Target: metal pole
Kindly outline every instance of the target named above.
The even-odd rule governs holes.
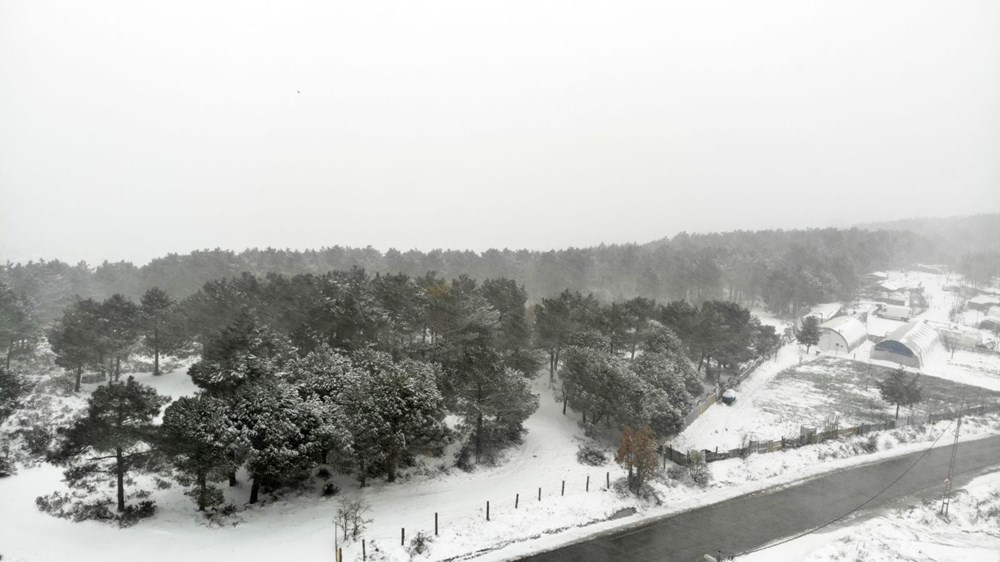
[[[405,546],[405,528],[401,528],[401,546]]]
[[[538,499],[540,502],[541,498],[541,492],[542,490],[540,486],[538,489]]]
[[[589,482],[590,478],[589,475],[587,475],[586,480],[585,491],[588,492],[589,492]]]
[[[434,522],[435,536],[438,536],[438,514],[439,513],[435,512],[434,517]]]
[[[519,508],[518,507],[519,501],[519,493],[517,493],[515,497],[515,509]]]
[[[490,503],[487,499],[486,504],[486,520],[489,521],[490,521]]]
[[[365,539],[362,539],[362,548],[363,560],[366,560],[366,544]]]
[[[561,496],[564,496],[565,490],[565,480],[562,481],[561,490]]]

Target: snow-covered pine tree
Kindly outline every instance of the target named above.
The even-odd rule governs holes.
[[[152,456],[157,429],[151,421],[169,399],[158,395],[154,389],[139,383],[130,376],[126,382],[112,382],[95,390],[88,402],[87,412],[63,433],[62,440],[52,460],[67,467],[65,472],[66,480],[70,486],[84,485],[90,475],[103,474],[112,475],[115,479],[117,495],[117,511],[125,511],[125,480],[128,473],[142,468]]]
[[[445,409],[437,381],[441,374],[439,368],[432,364],[408,359],[396,363],[387,352],[360,351],[350,357],[357,370],[341,398],[360,482],[363,487],[369,474],[385,474],[390,482],[395,480],[398,466],[408,455],[441,445],[447,433],[444,423]]]
[[[161,428],[161,443],[172,464],[180,473],[185,484],[194,484],[191,494],[200,512],[222,502],[221,492],[210,484],[213,478],[224,476],[234,470],[233,460],[240,457],[240,441],[234,438],[236,434],[227,410],[229,406],[224,400],[202,393],[190,397],[183,397],[170,404],[165,411]]]

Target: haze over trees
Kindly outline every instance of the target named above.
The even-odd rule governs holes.
[[[72,265],[55,260],[4,265],[1,274],[12,288],[37,304],[37,316],[44,322],[55,320],[76,296],[102,300],[119,293],[137,302],[149,288],[158,287],[175,299],[183,299],[203,289],[205,284],[247,273],[262,276],[275,272],[290,277],[358,267],[375,274],[390,274],[381,280],[379,292],[384,297],[397,292],[396,320],[406,319],[406,286],[431,271],[444,278],[455,278],[463,274],[479,281],[504,277],[522,287],[531,303],[567,290],[591,293],[605,302],[639,296],[660,301],[685,300],[696,303],[706,299],[731,300],[747,306],[763,303],[777,313],[793,315],[812,303],[842,300],[854,293],[864,272],[909,265],[915,262],[960,265],[964,256],[978,253],[990,256],[993,264],[1000,253],[1000,214],[951,219],[946,228],[927,228],[935,219],[909,224],[884,226],[911,230],[834,229],[683,234],[641,245],[616,245],[546,251],[490,250],[480,253],[455,250],[407,251],[336,247],[304,251],[253,248],[238,253],[224,250],[199,250],[186,255],[169,254],[140,267],[127,262],[105,262],[92,267],[85,263]],[[980,258],[963,259],[971,268],[985,262]],[[391,278],[398,273],[407,274],[409,281]],[[226,318],[215,318],[214,322],[226,324]]]

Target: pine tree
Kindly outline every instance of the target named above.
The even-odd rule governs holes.
[[[151,421],[169,399],[159,396],[154,389],[137,383],[131,376],[126,382],[112,382],[95,390],[89,399],[87,413],[64,432],[61,444],[53,459],[58,463],[68,465],[65,475],[70,485],[83,485],[89,476],[97,474],[112,474],[115,479],[117,494],[117,511],[125,511],[125,480],[127,473],[142,468],[151,457],[156,439],[156,428]]]
[[[883,400],[896,406],[895,417],[898,420],[900,406],[911,406],[923,401],[922,388],[918,382],[919,373],[911,378],[901,367],[879,382],[876,385]]]
[[[257,503],[262,485],[278,485],[304,478],[322,451],[333,449],[346,449],[349,438],[344,429],[332,416],[329,408],[315,400],[303,400],[293,385],[279,379],[265,378],[241,385],[231,396],[227,416],[237,435],[236,446],[245,453],[246,465],[252,479],[250,503]]]
[[[36,308],[33,302],[22,292],[14,291],[0,278],[0,344],[5,350],[6,369],[10,370],[12,358],[18,353],[26,353],[33,349],[40,330],[40,326],[36,314]]]
[[[819,343],[820,334],[819,327],[819,320],[814,316],[807,316],[802,320],[802,325],[795,337],[799,343],[806,346],[806,353],[808,354],[810,347]]]
[[[81,380],[84,368],[97,362],[100,356],[98,350],[99,344],[97,331],[101,316],[100,304],[90,298],[76,301],[65,308],[61,318],[48,334],[48,341],[56,357],[56,364],[75,373],[74,392],[80,392]]]
[[[147,349],[151,349],[154,356],[154,363],[153,376],[161,375],[160,368],[161,338],[168,315],[176,306],[175,301],[166,293],[157,287],[152,287],[141,297],[141,310],[147,333],[144,341]]]
[[[357,353],[351,357],[356,370],[340,401],[343,406],[347,427],[351,435],[352,447],[360,482],[364,487],[368,474],[385,473],[389,482],[395,481],[398,465],[410,454],[440,445],[446,433],[443,400],[436,383],[441,371],[431,364],[407,359],[395,363],[387,353],[367,351]]]
[[[99,332],[102,351],[106,359],[113,361],[113,380],[119,381],[121,373],[121,363],[129,357],[134,351],[139,338],[139,308],[129,299],[120,294],[115,294],[101,303],[101,319]]]
[[[293,355],[293,350],[287,339],[269,329],[248,312],[244,312],[231,324],[203,345],[202,359],[191,366],[188,372],[195,384],[217,396],[231,394],[243,384],[274,376]]]
[[[234,469],[231,459],[239,457],[237,449],[240,443],[234,439],[234,428],[227,410],[229,405],[224,401],[202,393],[191,397],[182,397],[166,407],[161,428],[161,444],[175,468],[195,485],[192,495],[200,512],[221,502],[221,493],[209,484],[210,478],[227,474]]]

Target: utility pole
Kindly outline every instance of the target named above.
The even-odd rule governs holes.
[[[947,519],[949,506],[952,495],[952,485],[957,453],[957,449],[959,441],[959,436],[962,419],[961,409],[958,416],[952,450],[949,465],[948,474],[945,480],[945,489],[940,512]]]

